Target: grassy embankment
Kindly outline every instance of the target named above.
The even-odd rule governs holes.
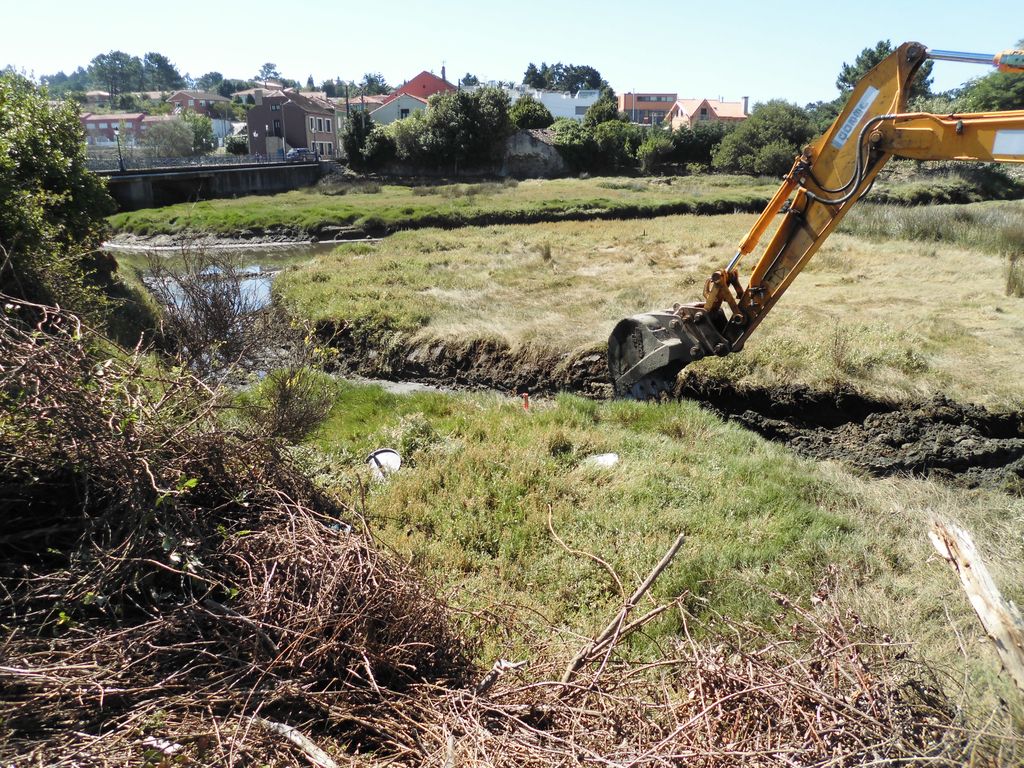
[[[711,214],[760,210],[779,185],[777,179],[722,175],[630,179],[622,177],[494,182],[416,186],[385,185],[374,181],[333,182],[327,179],[316,187],[270,196],[256,196],[178,205],[118,214],[109,218],[113,231],[145,235],[177,235],[208,234],[231,237],[246,232],[279,232],[299,236],[320,232],[325,227],[352,227],[373,232],[400,229],[611,218],[635,218],[687,213]],[[974,164],[954,163],[920,169],[909,163],[892,163],[882,174],[873,190],[874,199],[900,204],[949,203],[1024,197],[1024,183],[1000,171]]]
[[[801,383],[821,389],[844,383],[876,397],[907,398],[938,393],[1002,409],[1019,407],[1024,364],[1018,352],[1024,333],[1024,300],[1006,294],[1008,257],[1024,249],[1020,223],[1022,203],[984,203],[961,206],[906,208],[860,206],[826,244],[741,353],[693,366],[741,382],[772,386]],[[315,321],[343,321],[385,346],[440,338],[464,344],[468,338],[498,339],[513,347],[550,351],[603,350],[611,326],[621,317],[680,301],[698,300],[705,278],[727,261],[754,218],[747,213],[711,217],[681,216],[629,222],[575,222],[398,233],[379,245],[341,248],[279,278],[276,290],[303,315]]]
[[[349,226],[372,231],[438,226],[449,227],[500,222],[526,222],[589,218],[630,218],[688,212],[713,213],[760,209],[778,186],[774,180],[732,176],[702,176],[646,180],[611,178],[541,180],[413,187],[364,183],[338,187],[317,187],[270,196],[258,196],[177,205],[118,214],[109,218],[112,230],[142,235],[200,233],[230,236],[249,231],[285,230],[308,234],[327,226]]]

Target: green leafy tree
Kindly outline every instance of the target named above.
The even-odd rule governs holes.
[[[96,256],[103,236],[103,217],[113,211],[113,204],[102,181],[88,171],[77,105],[69,100],[50,104],[47,94],[22,75],[7,72],[0,74],[0,198],[5,202],[0,208],[0,291],[28,301],[60,305],[95,319],[105,303],[93,279],[101,273]]]
[[[598,70],[588,65],[563,64],[559,62],[550,66],[543,62],[539,68],[531,62],[524,73],[523,84],[529,87],[548,90],[568,92],[576,92],[582,89],[601,89],[609,86]]]
[[[257,74],[256,79],[266,85],[266,82],[270,79],[280,79],[281,75],[274,63],[268,62],[261,66]]]
[[[856,85],[870,69],[874,67],[894,50],[889,40],[881,40],[873,47],[864,48],[856,58],[853,64],[844,63],[836,81],[836,86],[840,92],[843,105]],[[920,67],[911,85],[910,98],[918,98],[930,96],[931,74],[933,63],[930,59]]]
[[[592,170],[607,170],[616,171],[631,167],[636,159],[636,153],[644,139],[644,130],[638,126],[634,126],[620,120],[608,120],[593,126],[591,135],[595,151]]]
[[[392,88],[386,81],[383,75],[379,73],[365,73],[362,80],[354,90],[357,95],[383,95],[391,92]]]
[[[360,168],[364,166],[364,156],[363,151],[368,137],[374,127],[374,122],[368,113],[364,111],[359,111],[352,114],[347,122],[341,138],[341,143],[350,165],[355,168]]]
[[[528,94],[521,97],[510,107],[509,118],[512,125],[516,130],[537,129],[543,129],[552,125],[554,119],[547,107]]]
[[[459,81],[461,85],[471,87],[480,85],[479,78],[472,74],[467,72]]]
[[[142,143],[155,157],[185,157],[192,155],[194,136],[192,127],[183,120],[174,119],[154,123],[147,128]]]
[[[592,127],[604,122],[620,120],[624,117],[619,113],[616,100],[602,95],[597,101],[588,108],[584,117],[584,124]]]
[[[191,154],[198,155],[212,151],[216,146],[211,118],[191,110],[187,110],[181,114],[181,120],[190,129],[192,136]]]
[[[570,167],[577,172],[588,171],[594,167],[597,150],[592,129],[574,120],[567,118],[557,119],[552,126],[555,136],[555,146]]]
[[[134,57],[122,51],[112,51],[108,53],[98,55],[92,59],[89,69],[90,78],[95,85],[107,91],[112,101],[123,92],[137,89],[142,79],[142,62],[138,57]]]
[[[543,89],[547,86],[545,79],[539,68],[531,62],[528,66],[524,73],[522,84],[528,87],[539,89]],[[542,66],[546,68],[546,64],[542,63]]]
[[[636,151],[636,156],[642,172],[646,174],[651,174],[662,159],[668,155],[672,148],[672,141],[668,132],[657,129],[652,129]]]
[[[441,93],[431,96],[423,125],[422,145],[425,158],[442,167],[451,166],[456,173],[461,168],[489,163],[496,158],[511,129],[509,117],[510,101],[508,95],[498,88],[486,87],[471,92],[459,91]]]
[[[216,92],[224,81],[222,73],[215,71],[211,71],[199,77],[196,81],[196,88],[206,92]]]
[[[750,116],[724,137],[713,157],[713,164],[718,169],[749,174],[783,175],[788,171],[795,157],[814,135],[814,129],[806,112],[798,106],[781,100],[773,100],[756,106]],[[780,149],[783,145],[788,151],[788,161],[783,163]]]
[[[147,52],[143,58],[143,78],[144,86],[141,90],[153,90],[170,91],[183,88],[185,84],[184,79],[170,60],[165,55],[155,52]]]
[[[310,74],[307,79],[306,86],[307,90],[311,91],[315,89],[315,83],[312,74]]]
[[[338,94],[336,83],[334,80],[325,80],[320,83],[319,90],[323,91],[328,98],[336,98]]]
[[[966,111],[996,111],[1024,109],[1024,74],[993,72],[971,81],[958,93],[958,101]],[[1016,48],[1024,51],[1024,39],[1017,41]]]
[[[809,104],[805,108],[817,136],[824,133],[835,121],[842,110],[845,103],[844,99],[840,97],[830,101],[820,101]]]
[[[90,88],[91,82],[89,73],[85,68],[80,66],[70,75],[66,75],[62,70],[54,75],[44,76],[40,79],[42,84],[46,85],[51,96],[58,98],[73,92],[83,93]]]

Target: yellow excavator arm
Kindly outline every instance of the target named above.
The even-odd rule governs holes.
[[[1014,162],[1024,162],[1024,111],[942,115],[904,112],[912,79],[927,59],[984,62],[1005,71],[1024,72],[1024,51],[1006,51],[995,56],[929,50],[919,43],[904,43],[863,77],[833,125],[798,157],[780,187],[743,240],[730,263],[706,280],[703,300],[624,319],[617,324],[609,340],[609,367],[616,395],[646,400],[672,388],[679,371],[694,359],[737,352],[849,210],[867,192],[881,168],[893,156],[925,160],[947,159]],[[737,268],[742,257],[754,252],[771,227],[775,228],[743,287]]]

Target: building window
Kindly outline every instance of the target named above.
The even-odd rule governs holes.
[[[195,102],[194,99],[190,99],[192,98],[188,99],[188,106],[190,107],[194,106]]]
[[[316,117],[316,130],[319,132],[323,132],[323,118],[318,117],[317,119]]]
[[[275,119],[273,122],[274,135],[277,136],[283,137],[283,134],[281,132],[281,122],[279,119]]]
[[[314,117],[311,116],[308,118],[309,122],[309,130],[314,132],[315,128],[315,121]]]
[[[399,110],[399,119],[404,119],[409,117],[410,109],[404,108]]]
[[[324,120],[325,126],[325,131],[329,133],[333,132],[332,131],[332,128],[331,119],[328,118]]]
[[[327,146],[327,155],[329,156],[333,156],[333,143],[328,141]]]
[[[271,112],[280,111],[280,104],[271,104],[270,108]]]
[[[106,122],[102,122],[98,124],[98,128],[101,129],[105,129],[109,126]]]

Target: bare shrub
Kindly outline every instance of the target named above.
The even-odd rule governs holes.
[[[1024,297],[1024,257],[1024,253],[1011,253],[1007,255],[1006,268],[1006,286],[1005,291],[1007,296],[1016,297]]]
[[[296,442],[307,436],[326,419],[336,399],[337,389],[335,382],[330,376],[307,365],[300,365],[271,371],[243,400],[242,409],[251,421],[258,426],[260,432],[268,436]]]
[[[189,247],[182,249],[179,264],[159,257],[151,258],[146,283],[163,308],[162,334],[165,345],[186,365],[202,374],[218,371],[254,357],[272,342],[276,328],[265,296],[261,294],[260,278],[246,273],[236,256],[202,248]]]
[[[1007,259],[1006,268],[1006,295],[1014,297],[1024,297],[1024,226],[1017,225],[1015,226],[1008,226],[999,231],[999,241],[1000,249]]]

